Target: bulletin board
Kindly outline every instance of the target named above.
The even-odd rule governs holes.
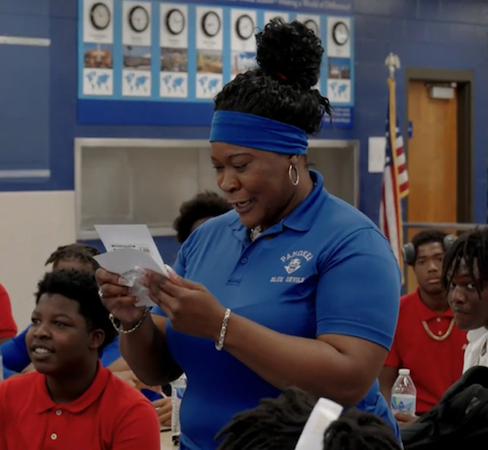
[[[353,128],[354,90],[354,24],[351,15],[351,0],[218,0],[212,3],[111,0],[79,0],[78,67],[78,122],[85,124],[192,126],[210,126],[213,110],[213,98],[227,82],[255,65],[256,45],[254,36],[257,29],[262,29],[273,17],[281,17],[286,21],[301,20],[321,37],[325,51],[321,76],[317,88],[328,97],[334,107],[333,126],[337,128]],[[323,124],[329,126],[328,117]]]

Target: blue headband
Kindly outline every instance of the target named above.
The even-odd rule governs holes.
[[[307,134],[302,130],[297,127],[266,118],[251,114],[229,111],[224,111],[220,110],[215,112],[213,117],[210,136],[210,142],[221,142],[261,150],[285,154],[298,155],[306,154],[308,145]]]

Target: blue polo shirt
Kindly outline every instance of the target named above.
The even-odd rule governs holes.
[[[210,220],[199,227],[182,246],[174,267],[178,274],[206,286],[224,307],[231,308],[233,312],[280,333],[313,339],[322,334],[335,334],[352,336],[367,340],[389,349],[392,343],[398,315],[401,279],[397,262],[386,239],[369,219],[349,204],[331,195],[324,189],[321,175],[311,170],[315,186],[310,195],[287,217],[251,242],[247,231],[234,211]],[[167,343],[174,358],[188,376],[188,385],[180,412],[182,435],[180,440],[184,449],[205,450],[215,449],[214,435],[237,413],[257,406],[261,398],[279,396],[280,391],[224,350],[216,351],[214,342],[175,332],[168,320],[166,333]],[[357,405],[359,409],[377,414],[391,424],[399,437],[398,426],[375,382],[365,399]],[[159,308],[154,313],[163,314]]]

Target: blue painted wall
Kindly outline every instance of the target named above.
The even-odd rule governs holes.
[[[0,88],[0,168],[51,168],[52,177],[44,182],[33,181],[0,181],[0,190],[73,190],[73,138],[81,137],[207,138],[209,130],[205,128],[153,127],[77,126],[77,20],[77,0],[0,0],[0,35],[48,37],[52,40],[51,48],[27,48],[0,46],[0,61],[10,61],[2,70]],[[361,143],[361,170],[360,209],[375,220],[378,215],[381,175],[367,173],[367,137],[383,134],[387,97],[385,57],[391,50],[401,56],[402,66],[473,70],[475,80],[474,153],[474,220],[484,222],[486,218],[487,192],[486,180],[488,129],[487,105],[488,95],[488,42],[487,38],[488,2],[481,0],[354,0],[355,31],[355,57],[356,89],[355,126],[353,130],[341,131],[325,130],[320,137],[335,139],[359,139]],[[397,77],[398,85],[397,94],[400,120],[404,120],[406,92],[401,70]]]

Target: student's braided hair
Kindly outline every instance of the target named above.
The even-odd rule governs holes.
[[[482,228],[478,228],[470,232],[463,233],[452,245],[444,257],[442,275],[441,279],[444,289],[448,291],[455,274],[458,270],[462,259],[466,264],[470,275],[480,296],[483,289],[483,282],[488,281],[488,227]],[[474,268],[475,260],[477,265],[479,273],[479,277],[475,277],[474,272]]]
[[[223,428],[217,436],[217,440],[223,438],[217,450],[294,450],[307,421],[316,403],[315,399],[301,390],[294,388],[288,388],[277,399],[263,399],[256,408],[237,414],[228,425]],[[390,427],[382,420],[371,414],[352,409],[345,412],[341,418],[331,424],[325,433],[323,450],[400,450],[401,448]]]
[[[46,266],[52,263],[54,270],[62,260],[75,260],[85,264],[91,264],[95,272],[99,267],[98,263],[92,258],[100,253],[98,249],[89,245],[78,243],[74,243],[68,245],[60,246],[50,255],[45,264]]]
[[[363,412],[356,409],[350,409],[343,416],[331,424],[325,433],[323,450],[401,450],[401,446],[388,425],[378,417],[372,414]]]

